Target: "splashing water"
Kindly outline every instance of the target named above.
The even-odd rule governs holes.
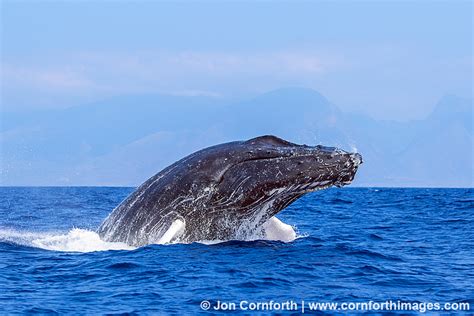
[[[95,232],[83,229],[76,228],[63,235],[54,235],[32,240],[32,245],[43,249],[59,251],[76,252],[86,252],[110,250],[133,250],[134,248],[124,243],[116,242],[106,242],[100,239],[99,235]]]
[[[38,233],[25,231],[11,230],[5,229],[0,231],[0,241],[55,251],[70,252],[87,252],[117,250],[133,250],[137,248],[121,242],[107,242],[101,239],[99,235],[95,232],[87,229],[73,228],[68,233],[54,232],[42,232]],[[262,230],[244,237],[242,241],[267,240],[290,242],[296,239],[297,235],[292,226],[284,223],[274,217],[262,225]],[[180,243],[179,241],[175,242],[173,237],[182,233],[184,229],[184,223],[180,221],[176,221],[160,239],[155,243],[160,245]],[[198,242],[204,244],[214,244],[222,242],[226,242],[226,240],[204,240]]]
[[[115,242],[106,242],[100,239],[99,235],[96,232],[84,229],[75,228],[66,233],[52,232],[44,232],[40,233],[19,231],[15,230],[0,230],[0,241],[5,242],[44,249],[48,250],[70,252],[87,252],[111,250],[133,250],[135,248],[123,243]]]

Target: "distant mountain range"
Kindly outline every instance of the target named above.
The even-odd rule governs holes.
[[[366,186],[469,187],[473,187],[473,100],[449,96],[442,98],[429,116],[422,120],[405,122],[379,121],[360,113],[345,113],[316,91],[302,88],[287,88],[273,91],[245,101],[231,102],[216,98],[181,96],[147,95],[116,97],[92,104],[67,109],[24,114],[18,113],[3,113],[0,134],[1,164],[0,185],[137,185],[170,163],[198,149],[221,142],[250,138],[264,134],[273,134],[298,143],[333,145],[361,152],[364,162],[353,185]]]

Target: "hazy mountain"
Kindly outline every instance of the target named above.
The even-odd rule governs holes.
[[[56,111],[48,111],[26,114],[2,113],[1,139],[1,185],[136,185],[162,168],[183,156],[203,147],[230,140],[245,139],[264,134],[274,134],[299,143],[334,145],[361,152],[365,160],[354,185],[403,186],[473,186],[473,152],[472,101],[450,96],[444,97],[425,120],[407,122],[377,121],[361,113],[345,113],[316,91],[298,88],[287,88],[273,91],[248,100],[236,102],[216,98],[146,95],[117,97],[92,104]]]

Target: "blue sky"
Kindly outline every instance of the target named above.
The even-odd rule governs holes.
[[[8,111],[26,111],[73,106],[117,95],[149,93],[160,93],[184,95],[207,95],[219,98],[240,98],[287,86],[298,86],[316,89],[344,110],[365,112],[376,118],[406,120],[426,116],[443,95],[454,94],[463,97],[472,97],[473,56],[472,51],[472,1],[326,2],[249,2],[173,2],[81,1],[3,1],[1,10],[2,109]]]

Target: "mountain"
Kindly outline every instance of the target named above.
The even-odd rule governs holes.
[[[0,129],[1,162],[0,185],[136,185],[174,161],[203,147],[222,142],[253,137],[264,134],[274,134],[298,143],[334,145],[349,150],[357,150],[363,154],[364,162],[353,185],[370,186],[473,186],[473,152],[472,100],[449,96],[442,98],[429,116],[422,120],[406,122],[377,121],[362,113],[345,113],[316,91],[302,88],[286,88],[269,92],[248,100],[234,101],[205,97],[150,95],[135,95],[116,97],[99,102],[57,111],[46,111],[27,114],[2,113],[2,125]]]
[[[404,182],[418,187],[424,184],[425,179],[430,179],[430,182],[437,186],[473,186],[473,168],[473,122],[472,101],[452,96],[442,98],[428,118],[412,127],[412,133],[411,141],[406,144],[398,156],[396,169],[403,169]]]

